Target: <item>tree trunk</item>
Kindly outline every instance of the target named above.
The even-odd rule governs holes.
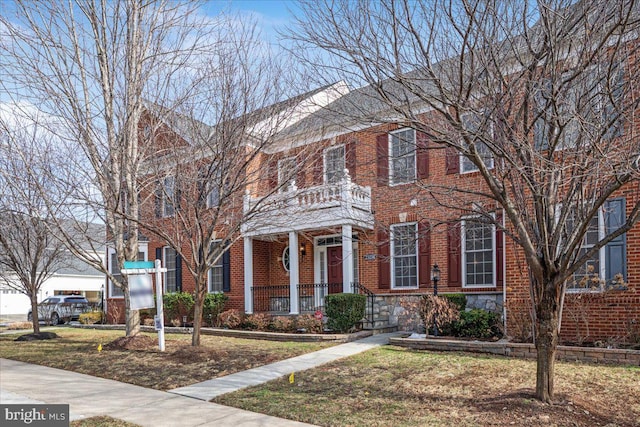
[[[127,337],[137,335],[140,331],[140,321],[139,310],[131,310],[131,301],[129,293],[128,287],[123,289],[125,304],[125,317],[126,327],[125,331]]]
[[[201,293],[197,292],[194,304],[194,314],[192,340],[192,346],[199,346],[201,333],[200,332],[202,326],[203,302],[203,298],[198,295]]]
[[[551,404],[554,396],[554,382],[555,360],[559,331],[558,332],[560,307],[556,292],[552,292],[555,286],[547,286],[541,300],[536,308],[537,315],[536,320],[536,339],[537,361],[536,388],[536,396],[540,401]]]
[[[30,296],[32,312],[32,318],[33,330],[36,335],[40,332],[39,323],[39,319],[37,305],[37,293],[32,293]]]

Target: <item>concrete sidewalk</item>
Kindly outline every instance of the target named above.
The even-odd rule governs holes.
[[[399,333],[385,333],[375,335],[356,341],[331,347],[278,362],[210,380],[171,390],[169,392],[201,400],[208,401],[218,396],[244,388],[261,384],[297,372],[313,368],[320,365],[369,350],[373,348],[388,344],[390,337],[399,336]]]
[[[0,400],[3,404],[12,403],[33,403],[70,404],[71,419],[76,419],[102,415],[106,415],[143,426],[178,427],[207,426],[228,426],[241,427],[275,426],[292,427],[309,425],[202,401],[179,395],[58,369],[29,364],[0,358]]]

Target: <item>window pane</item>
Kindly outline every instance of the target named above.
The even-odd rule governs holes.
[[[494,251],[493,244],[493,228],[490,224],[476,223],[469,221],[465,223],[464,237],[465,237],[464,251],[465,261],[465,286],[483,286],[494,287],[494,274],[493,255]]]
[[[408,225],[402,225],[392,226],[393,242],[393,265],[392,269],[395,288],[408,287],[417,287],[417,265],[416,224],[410,224]]]
[[[342,179],[344,175],[345,163],[345,157],[344,146],[328,149],[325,153],[325,160],[327,183],[334,183],[338,182]]]
[[[415,131],[412,129],[407,129],[399,132],[392,133],[390,138],[391,152],[390,167],[391,165],[391,179],[392,183],[403,183],[415,181]]]

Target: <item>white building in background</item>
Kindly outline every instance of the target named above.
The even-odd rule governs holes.
[[[52,275],[42,286],[38,295],[38,302],[42,301],[46,297],[56,294],[79,294],[83,295],[91,302],[100,302],[105,281],[104,274],[78,259],[74,258],[69,265],[61,269]],[[29,298],[25,295],[3,283],[0,282],[0,317],[7,316],[23,315],[25,320],[31,304]]]

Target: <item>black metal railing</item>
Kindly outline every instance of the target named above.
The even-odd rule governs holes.
[[[375,326],[374,313],[375,294],[369,290],[369,289],[357,282],[352,282],[352,292],[358,294],[365,295],[366,299],[365,316],[363,320],[363,327],[368,327],[372,328]]]
[[[254,312],[266,312],[286,314],[290,312],[290,285],[270,285],[268,286],[256,286],[252,287],[253,308]],[[343,283],[316,283],[314,284],[301,284],[297,285],[298,295],[298,307],[300,313],[308,313],[318,311],[316,310],[324,311],[325,297],[330,294],[339,293],[343,292]],[[353,293],[362,294],[367,298],[365,316],[363,319],[363,326],[374,327],[374,317],[373,312],[375,296],[369,289],[357,282],[351,284],[351,289]]]

